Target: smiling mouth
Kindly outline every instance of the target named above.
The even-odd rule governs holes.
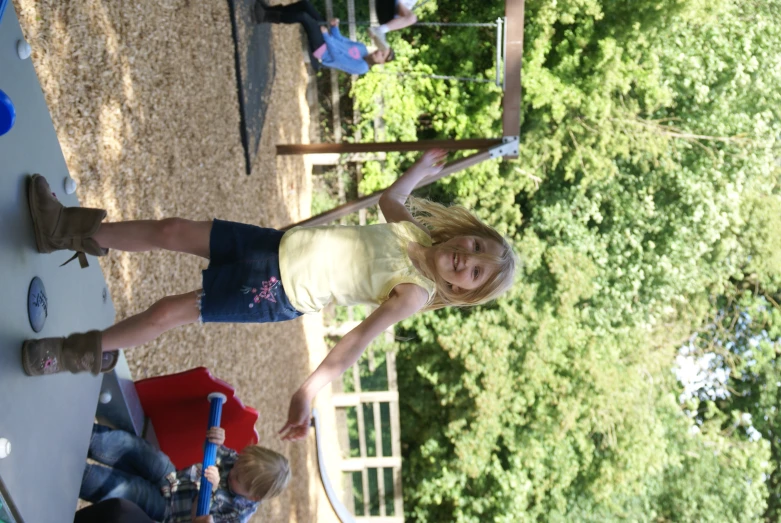
[[[459,254],[455,253],[453,255],[453,267],[454,271],[457,270],[458,260],[458,255]]]

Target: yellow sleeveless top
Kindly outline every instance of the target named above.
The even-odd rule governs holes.
[[[430,300],[435,290],[435,284],[416,269],[409,257],[407,249],[408,242],[416,242],[426,246],[431,246],[431,239],[426,233],[410,222],[399,222],[362,226],[339,226],[299,227],[288,230],[282,238],[279,249],[280,276],[285,293],[296,310],[306,313],[319,311],[332,300],[341,305],[366,304],[378,305],[385,301],[394,287],[402,283],[411,283],[426,289]]]

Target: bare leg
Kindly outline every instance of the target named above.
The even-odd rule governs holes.
[[[386,0],[377,6],[379,20],[385,22],[378,27],[373,27],[369,29],[370,36],[378,47],[385,50],[390,49],[386,36],[388,32],[405,28],[417,23],[417,17],[413,12],[402,5],[393,6],[390,1]],[[394,15],[389,15],[388,10],[395,6],[395,11]]]
[[[201,290],[180,295],[164,297],[145,311],[124,320],[103,331],[102,336],[102,348],[104,352],[137,346],[153,340],[163,333],[173,328],[198,321],[200,314],[198,303]]]
[[[385,25],[388,31],[392,31],[402,29],[411,26],[417,22],[417,16],[411,12],[408,16],[399,16],[383,25]]]
[[[209,259],[209,243],[212,221],[193,221],[180,218],[168,218],[161,220],[144,220],[108,223],[103,223],[93,237],[102,248],[113,249],[124,251],[137,252],[162,249],[193,254]]]

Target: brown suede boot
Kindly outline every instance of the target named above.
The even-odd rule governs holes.
[[[109,251],[100,247],[92,237],[99,227],[106,214],[106,210],[75,207],[65,208],[53,194],[45,178],[38,174],[34,174],[28,188],[28,198],[38,252],[45,253],[66,249],[77,251],[74,256],[61,265],[65,265],[77,257],[82,268],[88,267],[86,253],[101,257]]]
[[[101,331],[94,330],[86,333],[77,333],[64,338],[48,338],[36,340],[27,340],[23,343],[22,352],[22,362],[25,373],[31,376],[36,376],[68,371],[75,373],[88,371],[95,375],[104,372],[109,372],[116,366],[119,355],[118,351],[102,352],[101,342],[102,336]]]

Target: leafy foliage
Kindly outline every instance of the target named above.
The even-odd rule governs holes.
[[[439,183],[431,193],[441,200],[465,203],[511,238],[524,263],[512,292],[492,305],[470,309],[437,311],[404,322],[398,360],[405,464],[404,490],[407,519],[420,522],[555,521],[776,521],[781,513],[777,403],[780,377],[777,369],[781,251],[779,140],[781,129],[781,1],[694,0],[535,0],[526,2],[520,161],[485,164]],[[369,118],[382,109],[388,139],[489,137],[500,132],[501,94],[487,86],[368,74],[353,88],[353,98]],[[482,32],[420,28],[392,37],[400,58],[394,66],[406,71],[493,76],[492,37]],[[731,395],[721,398],[686,396],[671,372],[679,347],[692,345],[701,354],[714,353],[728,370]],[[502,15],[502,3],[437,1],[434,17],[444,21],[487,21]],[[364,187],[382,188],[410,159],[402,156],[367,168]],[[741,332],[729,319],[747,313]]]

